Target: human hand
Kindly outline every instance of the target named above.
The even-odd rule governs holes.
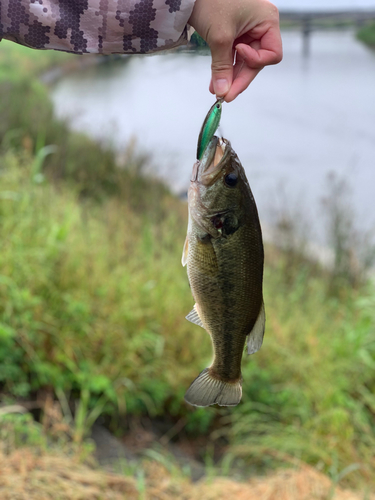
[[[189,23],[208,44],[211,50],[212,58],[212,75],[209,90],[218,97],[223,97],[226,102],[233,101],[239,94],[245,90],[264,66],[279,63],[282,58],[282,45],[279,24],[278,9],[267,0],[196,0]],[[237,56],[233,66],[235,51]]]

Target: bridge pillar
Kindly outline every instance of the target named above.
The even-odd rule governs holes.
[[[311,17],[309,16],[305,16],[302,21],[302,29],[303,45],[302,47],[303,55],[305,58],[309,57],[310,53],[310,49],[311,35],[312,28]]]

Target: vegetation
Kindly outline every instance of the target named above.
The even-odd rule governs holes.
[[[138,500],[142,499],[169,500],[180,498],[187,500],[224,500],[229,497],[238,499],[257,500],[267,494],[268,500],[324,500],[336,498],[348,500],[374,500],[375,495],[365,495],[337,487],[335,483],[314,468],[305,465],[299,470],[279,471],[266,477],[258,477],[242,483],[219,477],[209,478],[193,483],[170,462],[155,459],[144,461],[134,469],[131,478],[126,464],[121,475],[98,469],[94,464],[84,464],[75,456],[65,456],[59,451],[45,453],[37,449],[23,447],[6,455],[0,452],[0,488],[3,500],[38,500],[42,498],[68,500],[85,500],[89,498],[115,500]]]
[[[346,278],[341,266],[337,277],[297,254],[268,247],[264,281],[267,324],[265,341],[261,352],[243,361],[243,402],[235,409],[193,409],[186,406],[182,396],[193,378],[211,361],[211,343],[208,335],[183,319],[193,304],[185,272],[180,263],[186,225],[186,205],[173,197],[160,182],[142,177],[142,166],[147,158],[129,154],[125,165],[118,166],[112,153],[55,120],[45,87],[18,68],[4,72],[1,48],[0,57],[0,240],[0,385],[2,404],[37,402],[35,416],[41,421],[46,401],[52,399],[60,404],[64,422],[68,422],[72,441],[80,444],[98,415],[105,415],[112,429],[119,430],[123,415],[167,416],[174,421],[185,419],[184,433],[210,435],[210,440],[228,448],[221,468],[228,473],[233,463],[247,472],[301,460],[317,466],[338,482],[341,478],[353,485],[375,488],[375,425],[375,355],[374,330],[375,292],[373,284]],[[40,440],[44,439],[34,430],[30,437]]]
[[[375,22],[371,22],[373,23],[368,24],[362,28],[357,32],[357,37],[358,39],[371,47],[375,47]]]
[[[196,46],[199,47],[208,47],[208,45],[206,41],[195,31],[194,32],[191,37],[190,42],[191,44]]]
[[[74,61],[76,57],[70,54],[51,50],[31,50],[27,47],[6,41],[2,39],[0,47],[0,78],[4,78],[8,80],[16,78],[27,78],[40,76],[42,72],[49,70],[63,64]]]

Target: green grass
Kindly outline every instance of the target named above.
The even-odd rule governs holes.
[[[42,400],[44,394],[53,394],[73,428],[73,439],[80,442],[97,416],[104,413],[114,429],[124,415],[155,415],[186,419],[186,432],[192,436],[201,433],[213,440],[223,436],[229,446],[225,466],[229,471],[231,458],[248,470],[273,467],[281,461],[301,459],[325,469],[335,480],[346,473],[344,480],[355,485],[365,484],[375,487],[374,444],[375,385],[374,320],[375,293],[373,285],[353,287],[343,279],[333,288],[331,275],[295,255],[276,253],[268,246],[264,281],[267,324],[264,346],[258,354],[243,359],[243,402],[235,409],[193,409],[186,406],[182,397],[189,384],[211,360],[211,343],[207,333],[183,319],[194,304],[180,260],[186,229],[187,206],[173,197],[162,184],[139,174],[147,158],[134,155],[119,169],[113,154],[55,120],[46,89],[32,77],[25,78],[16,68],[5,77],[0,56],[0,242],[0,385],[2,402]]]
[[[7,77],[11,74],[15,74],[30,78],[39,76],[44,72],[52,68],[76,59],[76,56],[67,53],[51,50],[34,50],[24,46],[3,39],[0,44],[0,78],[3,76]]]
[[[185,234],[186,206],[165,192],[161,193],[143,179],[148,204],[138,209],[128,205],[128,200],[113,196],[104,201],[81,200],[77,192],[61,183],[58,190],[49,182],[35,183],[31,171],[32,157],[10,152],[2,158],[0,209],[2,251],[0,257],[0,356],[2,393],[11,398],[32,398],[37,392],[53,390],[58,396],[64,393],[71,406],[76,401],[75,436],[80,439],[98,414],[105,413],[115,420],[121,415],[165,415],[188,418],[187,431],[194,433],[214,430],[213,438],[223,434],[231,444],[230,453],[248,468],[273,466],[286,457],[295,457],[320,466],[333,475],[354,463],[362,466],[347,477],[356,484],[372,478],[375,468],[372,450],[375,444],[373,414],[375,410],[374,385],[374,291],[371,287],[361,292],[346,290],[341,298],[329,297],[323,273],[300,263],[287,279],[282,257],[272,257],[266,266],[265,293],[267,328],[264,345],[261,352],[243,361],[243,401],[239,407],[231,410],[202,409],[195,411],[185,407],[183,395],[190,382],[209,362],[211,355],[210,340],[204,332],[183,319],[193,304],[185,273],[180,263],[181,247]]]
[[[110,404],[130,412],[160,413],[167,398],[181,398],[183,389],[200,365],[194,360],[194,342],[197,350],[200,332],[193,332],[184,318],[192,304],[186,277],[179,260],[186,222],[179,203],[167,193],[155,198],[152,183],[142,192],[149,200],[139,211],[116,198],[97,204],[89,200],[81,204],[77,193],[61,186],[58,193],[48,184],[35,184],[29,168],[30,158],[19,158],[9,153],[4,159],[0,196],[1,233],[3,244],[0,260],[1,332],[3,340],[2,376],[4,391],[15,396],[25,397],[31,392],[50,385],[68,392],[75,391],[78,397],[83,386],[88,390],[93,402],[97,396],[104,394]],[[178,343],[177,339],[189,338],[189,342]]]
[[[270,266],[266,268],[265,285],[265,300],[268,320],[266,336],[262,350],[247,363],[243,371],[244,381],[243,405],[234,411],[230,418],[231,425],[229,432],[233,455],[242,458],[248,465],[256,463],[263,466],[273,462],[298,459],[321,466],[324,471],[334,476],[350,465],[358,464],[358,470],[352,472],[347,479],[354,482],[360,479],[373,477],[375,464],[373,450],[375,445],[374,408],[374,293],[373,287],[358,295],[350,294],[344,299],[331,298],[327,296],[327,287],[322,276],[307,276],[302,272],[290,286],[286,287],[276,281],[277,270]]]

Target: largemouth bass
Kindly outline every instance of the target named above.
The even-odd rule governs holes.
[[[191,384],[185,395],[186,402],[196,406],[208,406],[214,404],[225,406],[235,406],[240,402],[242,394],[241,360],[246,340],[249,354],[257,352],[262,344],[265,326],[265,315],[262,292],[264,254],[261,229],[256,205],[243,168],[229,141],[213,136],[203,154],[202,159],[194,164],[188,196],[189,214],[188,228],[181,264],[186,265],[190,285],[196,304],[187,317],[188,320],[202,327],[210,334],[213,345],[214,355],[212,365],[204,370]]]

